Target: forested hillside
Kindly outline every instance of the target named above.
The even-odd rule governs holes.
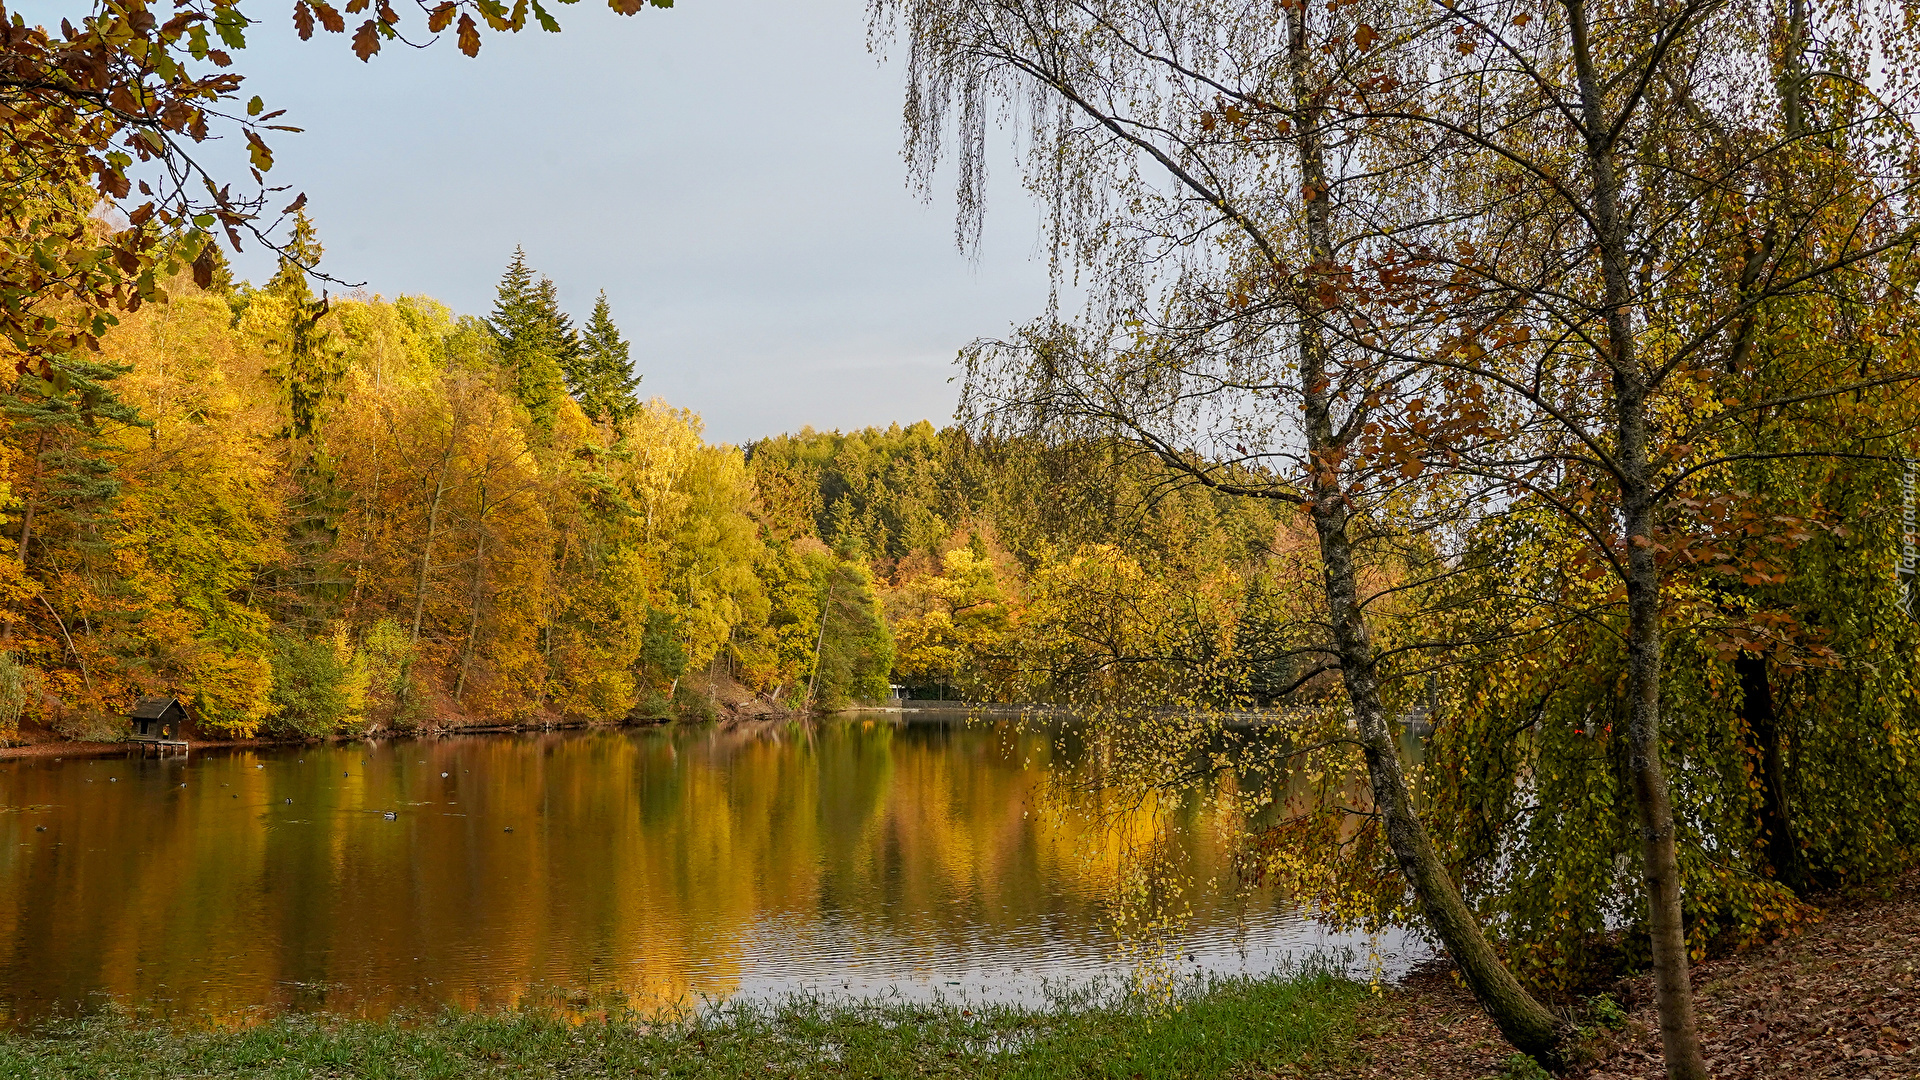
[[[426,297],[316,296],[304,272],[324,255],[313,226],[301,216],[280,273],[259,288],[217,273],[205,288],[182,277],[104,336],[100,354],[17,380],[4,403],[3,718],[8,738],[22,725],[70,737],[117,737],[135,696],[177,694],[207,735],[323,734],[467,724],[709,715],[711,677],[732,679],[774,706],[830,706],[887,696],[890,679],[923,696],[1053,701],[1113,680],[1115,656],[1130,656],[1125,684],[1148,694],[1183,689],[1215,701],[1264,701],[1291,690],[1299,664],[1248,646],[1286,618],[1283,597],[1299,576],[1296,526],[1271,506],[1182,486],[1155,461],[1096,442],[1065,448],[1012,438],[987,443],[926,423],[846,434],[805,431],[738,448],[704,442],[698,416],[637,395],[640,379],[603,294],[581,328],[559,306],[556,288],[515,253],[487,317],[463,316]]]
[[[290,263],[264,287],[174,280],[169,299],[125,316],[94,359],[62,361],[47,380],[26,374],[8,389],[3,412],[7,559],[1,563],[4,734],[24,723],[71,736],[115,736],[135,695],[177,693],[208,734],[320,733],[546,717],[599,720],[703,711],[680,676],[715,666],[782,703],[805,693],[828,594],[844,641],[866,635],[858,662],[821,665],[814,696],[826,704],[885,693],[888,655],[863,564],[837,557],[810,534],[768,521],[739,449],[703,442],[699,417],[635,395],[628,354],[603,297],[581,330],[557,307],[555,287],[514,257],[489,318],[459,316],[428,298],[317,297]],[[303,219],[289,254],[311,266],[322,250]]]
[[[908,428],[789,435],[753,445],[749,462],[770,512],[796,531],[810,530],[841,554],[870,564],[897,650],[895,676],[917,695],[982,700],[1063,701],[1102,691],[1221,705],[1269,703],[1292,692],[1310,666],[1275,642],[1300,630],[1297,597],[1304,553],[1297,515],[1290,508],[1226,496],[1189,483],[1152,457],[1097,439],[1061,446],[1022,438],[974,439],[958,427],[937,430],[925,421]]]

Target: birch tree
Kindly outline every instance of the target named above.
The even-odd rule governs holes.
[[[1338,671],[1370,780],[1373,809],[1403,879],[1478,997],[1512,1044],[1555,1066],[1569,1062],[1567,1026],[1532,997],[1501,963],[1438,855],[1412,800],[1382,683],[1382,656],[1374,623],[1390,590],[1367,590],[1364,562],[1398,537],[1443,526],[1460,493],[1432,502],[1406,483],[1424,472],[1413,441],[1392,435],[1381,421],[1416,410],[1431,372],[1380,347],[1390,338],[1411,352],[1432,332],[1416,321],[1372,327],[1363,346],[1348,340],[1353,262],[1395,263],[1398,234],[1425,224],[1421,184],[1434,147],[1403,139],[1394,115],[1415,109],[1397,75],[1406,57],[1382,43],[1379,25],[1408,42],[1430,28],[1394,5],[1353,4],[1331,11],[1286,5],[923,0],[877,10],[904,27],[909,50],[908,161],[925,178],[957,135],[961,242],[977,240],[985,189],[986,135],[996,114],[1029,131],[1028,183],[1049,201],[1055,255],[1090,271],[1093,298],[1079,330],[1046,319],[1012,339],[971,349],[964,409],[977,427],[1021,429],[1060,439],[1127,438],[1191,479],[1224,492],[1292,504],[1307,515],[1318,541],[1325,638],[1302,646],[1320,661],[1306,675]],[[1393,271],[1380,276],[1375,305],[1406,299]]]

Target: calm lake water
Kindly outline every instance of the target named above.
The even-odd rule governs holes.
[[[795,991],[1035,998],[1043,982],[1125,974],[1109,907],[1126,849],[1155,831],[1142,813],[1107,826],[1050,808],[1048,776],[1075,766],[1053,737],[952,716],[841,721],[769,735],[649,730],[570,732],[298,747],[174,757],[0,761],[0,1023],[19,1024],[117,1001],[145,1013],[234,1020],[295,1008],[380,1016],[397,1008],[508,1006],[538,987],[621,994],[637,1005]],[[1234,886],[1225,846],[1197,798],[1162,813],[1178,853],[1198,882],[1178,961],[1183,970],[1264,972],[1326,946],[1369,946],[1329,936],[1296,916],[1283,898]],[[1400,945],[1383,946],[1386,967],[1398,966]]]

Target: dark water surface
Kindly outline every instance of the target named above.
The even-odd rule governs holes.
[[[1063,765],[1051,737],[951,718],[838,722],[771,735],[645,730],[480,736],[195,754],[190,757],[0,761],[0,1023],[19,1024],[116,1000],[141,1012],[238,1020],[287,1008],[381,1015],[398,1008],[510,1005],[536,987],[618,993],[636,1004],[788,991],[1033,996],[1041,982],[1125,972],[1110,923],[1125,850],[1156,831],[1144,812],[1111,826],[1046,808],[1047,775]],[[1194,878],[1222,884],[1196,889],[1178,963],[1184,970],[1265,971],[1332,941],[1270,894],[1233,889],[1225,848],[1198,799],[1160,812]]]

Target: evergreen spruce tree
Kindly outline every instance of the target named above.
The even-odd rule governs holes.
[[[87,602],[60,585],[76,576],[99,583],[103,592],[115,590],[112,544],[114,513],[122,488],[118,462],[122,449],[109,438],[111,426],[150,426],[133,407],[119,400],[110,383],[132,368],[71,356],[44,356],[18,361],[16,380],[0,400],[7,433],[21,459],[15,463],[10,520],[18,522],[17,551],[21,571],[44,587],[37,598],[54,623],[46,629],[58,659],[43,656],[41,661],[63,666],[69,655],[79,665],[85,697],[76,704],[89,712],[101,705],[84,658],[73,638],[106,628],[117,614],[97,604],[78,608],[73,605]],[[3,631],[11,644],[12,622]]]
[[[502,363],[513,379],[512,391],[538,427],[549,428],[562,396],[566,393],[566,370],[575,364],[581,345],[568,317],[559,308],[554,282],[543,277],[536,282],[523,250],[517,247],[513,258],[498,287],[496,304],[488,321],[500,350]]]
[[[264,292],[285,305],[285,336],[278,342],[284,359],[269,370],[281,387],[283,425],[280,432],[296,492],[287,520],[287,562],[266,575],[281,606],[279,620],[313,632],[328,619],[348,585],[331,558],[347,496],[339,488],[333,463],[325,450],[321,430],[324,407],[342,396],[341,384],[348,368],[345,348],[321,322],[331,309],[329,299],[313,295],[306,276],[325,254],[313,224],[303,212],[296,212],[293,233]]]
[[[512,338],[526,324],[533,284],[533,274],[526,262],[524,248],[517,246],[514,255],[497,288],[496,303],[488,323],[503,340]]]
[[[617,423],[632,415],[640,406],[635,392],[642,378],[631,370],[629,343],[623,340],[612,318],[604,289],[599,295],[583,333],[577,361],[568,375],[569,387],[589,418]]]
[[[132,368],[75,357],[53,357],[26,363],[0,409],[23,456],[12,491],[18,507],[11,516],[19,522],[17,557],[29,568],[37,567],[36,553],[52,538],[72,551],[105,553],[106,543],[98,524],[110,515],[121,486],[115,459],[118,448],[107,439],[104,424],[147,426],[134,408],[119,399],[109,384]]]
[[[294,231],[266,291],[284,301],[288,308],[287,334],[283,344],[285,360],[271,371],[282,386],[286,425],[282,435],[307,445],[309,457],[316,449],[320,412],[327,400],[339,397],[339,384],[346,372],[345,350],[334,341],[331,332],[319,325],[331,307],[328,298],[315,299],[307,281],[307,271],[315,267],[324,253],[315,228],[303,212],[296,212]]]

